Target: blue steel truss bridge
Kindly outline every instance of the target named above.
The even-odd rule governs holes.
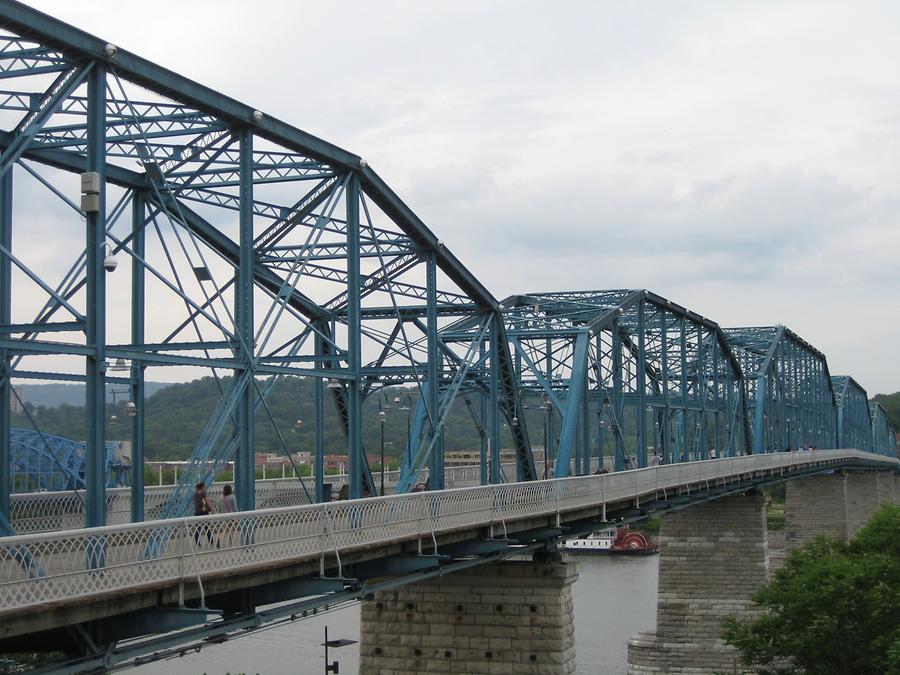
[[[237,630],[295,617],[320,604],[361,597],[380,587],[552,546],[563,531],[588,531],[600,522],[632,520],[771,482],[834,469],[896,468],[896,446],[885,412],[852,377],[831,375],[825,355],[785,326],[726,328],[660,295],[641,289],[537,292],[496,299],[362,157],[13,0],[0,1],[0,534],[0,646],[34,630],[38,643],[56,630],[76,638],[65,649],[81,652],[70,668],[128,665],[192,640],[225,639]],[[164,491],[145,488],[145,376],[153,368],[214,377],[220,395],[175,486]],[[278,494],[254,481],[255,427],[261,419],[276,426],[268,402],[278,380],[308,377],[314,388],[314,474]],[[12,429],[13,381],[80,382],[86,387],[85,438],[75,443],[52,437],[31,414],[28,429]],[[401,385],[409,415],[400,471],[384,490],[369,466],[363,440],[364,402],[392,400]],[[445,462],[444,433],[452,407],[465,407],[477,436],[479,461],[466,489]],[[211,482],[232,461],[240,514],[210,518],[202,529],[191,515],[194,483]],[[117,487],[107,446],[107,385],[125,395],[132,452],[127,488]],[[327,503],[324,418],[327,406],[334,408],[347,453],[347,503]],[[257,610],[280,598],[297,600],[289,611]],[[206,534],[228,542],[218,550],[197,550]],[[158,643],[143,636],[177,628],[185,631]],[[288,454],[287,430],[277,429],[282,448]],[[30,494],[13,495],[13,485],[29,485]]]

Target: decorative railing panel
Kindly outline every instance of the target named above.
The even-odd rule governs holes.
[[[864,462],[896,469],[898,461],[858,451],[833,450],[759,455],[650,467],[628,472],[447,490],[227,514],[7,537],[0,539],[0,611],[37,604],[100,596],[110,592],[178,582],[247,569],[264,564],[311,559],[352,550],[419,538],[424,550],[434,545],[437,535],[456,530],[491,526],[496,537],[514,520],[556,515],[560,523],[569,511],[652,495],[657,498],[699,485],[708,486],[762,472],[785,471]]]

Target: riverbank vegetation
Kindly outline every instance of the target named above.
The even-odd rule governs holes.
[[[724,622],[723,639],[740,651],[744,663],[761,673],[824,675],[851,673],[855,675],[900,675],[900,506],[889,505],[882,508],[849,544],[823,537],[788,555],[784,565],[754,596],[754,601],[765,611],[748,622],[731,617]]]

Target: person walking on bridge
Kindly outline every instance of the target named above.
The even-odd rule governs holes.
[[[212,506],[209,500],[204,482],[196,483],[195,493],[193,494],[194,516],[204,516],[209,515],[212,511]],[[203,525],[202,528],[205,531],[208,542],[211,544],[213,540],[212,533],[208,525]],[[200,525],[194,531],[195,542],[199,548],[200,542]]]
[[[234,513],[238,511],[237,507],[236,498],[233,492],[232,486],[229,484],[224,486],[222,498],[220,502],[220,511],[223,513]],[[224,524],[224,533],[228,546],[233,545],[234,535],[236,527],[236,522],[232,521]],[[217,548],[220,548],[220,543],[217,539]]]

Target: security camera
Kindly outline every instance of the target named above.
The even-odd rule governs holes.
[[[104,258],[103,265],[105,270],[110,273],[116,270],[118,262],[114,255],[110,253]]]
[[[365,159],[361,158],[359,161],[359,166],[361,169],[365,169],[367,166],[367,162]]]
[[[112,58],[117,52],[117,47],[111,43],[107,43],[104,48],[104,52],[107,57]]]
[[[257,123],[261,122],[261,121],[263,117],[263,113],[262,112],[258,110],[254,110],[252,113],[252,118],[253,122]]]

